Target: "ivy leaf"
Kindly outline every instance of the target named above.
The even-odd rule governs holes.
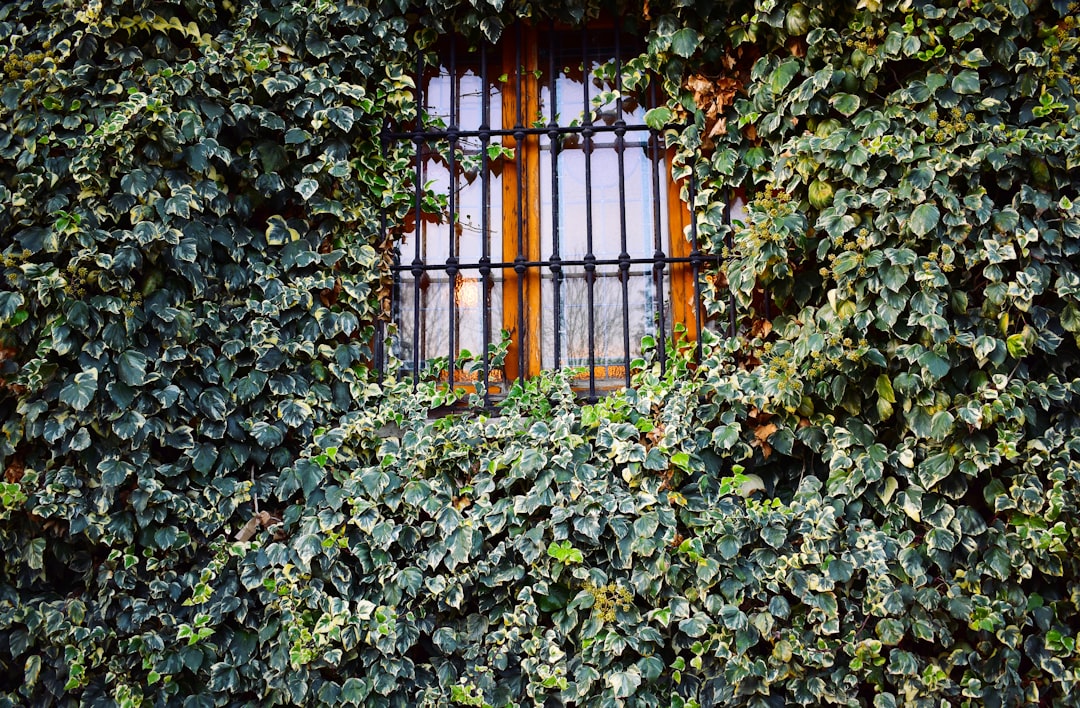
[[[98,371],[94,369],[75,374],[71,381],[61,389],[59,396],[60,401],[79,411],[86,409],[93,398],[97,388],[98,376]]]
[[[172,251],[175,258],[179,261],[188,263],[192,263],[196,261],[198,253],[197,244],[195,240],[190,238],[185,238],[173,247]]]
[[[284,438],[284,431],[275,425],[270,424],[263,421],[259,421],[252,424],[250,432],[260,446],[266,449],[270,449],[279,446],[282,442]]]
[[[343,131],[347,132],[351,129],[355,121],[353,110],[347,106],[329,109],[326,114],[328,119]]]
[[[952,90],[958,94],[976,94],[980,92],[981,88],[979,75],[977,71],[971,70],[965,70],[956,75],[953,79],[951,85]]]
[[[326,477],[326,470],[316,462],[308,458],[302,458],[296,462],[294,469],[297,480],[306,498],[310,497]]]
[[[13,318],[25,301],[23,295],[17,292],[0,292],[0,324]]]
[[[708,629],[708,618],[700,613],[694,616],[683,620],[679,622],[678,629],[693,639],[704,635]]]
[[[726,534],[720,539],[718,548],[722,557],[726,560],[731,560],[737,556],[742,546],[736,537],[730,534]]]
[[[896,399],[891,380],[887,374],[881,374],[876,381],[876,390],[880,398],[890,403],[896,403]]]
[[[113,425],[113,429],[117,436],[125,440],[131,440],[144,427],[146,420],[142,414],[134,410],[127,410],[117,419]]]
[[[687,27],[677,31],[672,35],[671,42],[671,48],[679,57],[688,58],[696,51],[704,36],[695,29]]]
[[[300,537],[296,543],[295,548],[302,568],[306,570],[310,568],[311,560],[321,553],[323,549],[321,540],[317,534],[309,533]]]
[[[613,690],[615,698],[621,699],[630,697],[634,695],[641,683],[642,679],[639,669],[635,666],[631,666],[627,671],[615,672],[608,677],[608,682]]]
[[[69,448],[74,451],[80,451],[85,449],[90,446],[91,440],[88,430],[84,427],[80,427],[72,437],[69,443]],[[128,411],[125,415],[135,413],[132,411]]]
[[[918,467],[919,478],[920,482],[925,489],[931,489],[947,477],[954,470],[955,462],[953,455],[947,452],[941,452],[925,459]]]
[[[579,549],[573,547],[570,541],[556,542],[552,541],[547,550],[548,555],[558,561],[565,564],[580,563],[585,559],[582,553]]]
[[[145,383],[146,377],[147,357],[140,352],[133,350],[127,350],[119,355],[117,359],[118,374],[121,380],[130,386],[136,387],[141,386]]]
[[[293,241],[299,240],[300,236],[299,232],[289,226],[281,216],[274,215],[267,220],[266,239],[268,244],[272,246],[280,246]]]
[[[275,76],[268,76],[262,81],[262,85],[269,95],[273,96],[278,93],[291,91],[300,85],[300,78],[292,76],[280,72]]]
[[[774,548],[781,548],[787,537],[787,529],[781,525],[770,524],[761,529],[760,534],[763,540],[770,546]]]
[[[493,43],[497,41],[503,32],[504,26],[502,19],[496,16],[483,19],[480,24],[481,29],[488,41]]]
[[[305,178],[298,182],[295,187],[295,191],[307,202],[318,190],[318,183],[315,179]]]
[[[111,457],[104,460],[98,464],[97,468],[101,475],[101,485],[108,487],[114,487],[118,486],[124,482],[130,474],[134,472],[134,466],[127,462],[116,458]]]
[[[938,411],[933,417],[931,422],[930,435],[934,440],[941,441],[945,439],[953,430],[955,421],[954,417],[949,411]]]
[[[189,451],[189,455],[192,459],[192,465],[195,470],[203,474],[209,473],[218,457],[218,452],[214,446],[206,443],[203,443],[195,447],[193,451]]]
[[[937,226],[940,218],[940,210],[934,205],[927,202],[916,207],[912,213],[909,222],[910,229],[918,236],[924,236],[929,233]]]
[[[782,93],[800,69],[800,62],[795,59],[789,59],[780,63],[773,72],[770,81],[770,87],[773,93],[778,95]]]
[[[830,98],[830,104],[839,112],[843,115],[849,117],[855,113],[859,108],[861,104],[861,98],[853,94],[845,93],[837,93]]]
[[[340,697],[342,701],[356,705],[361,705],[367,696],[370,689],[366,683],[360,679],[355,677],[350,677],[343,682],[341,688]]]
[[[121,178],[121,188],[128,194],[135,196],[141,196],[147,193],[153,185],[153,178],[145,171],[141,169],[136,169]]]
[[[311,141],[313,136],[307,131],[300,128],[293,127],[288,130],[285,135],[285,144],[302,144]]]
[[[952,550],[959,540],[956,533],[946,528],[933,528],[927,534],[926,538],[928,547],[933,550],[945,551],[947,552]]]
[[[661,106],[648,110],[645,114],[644,119],[646,124],[653,130],[662,130],[672,119],[673,115],[671,110],[665,106]]]
[[[306,423],[311,419],[313,412],[310,406],[306,403],[300,400],[293,399],[282,402],[278,408],[278,417],[288,426],[294,428],[300,427]]]
[[[42,537],[38,537],[30,540],[26,547],[24,558],[29,568],[33,570],[42,570],[44,563],[43,557],[46,546],[46,539]]]
[[[1024,333],[1016,333],[1008,337],[1006,341],[1007,350],[1010,356],[1015,359],[1020,359],[1030,353],[1028,349],[1026,339]]]
[[[944,378],[952,368],[950,362],[932,351],[925,351],[919,358],[919,362],[926,367],[928,372],[936,379]]]

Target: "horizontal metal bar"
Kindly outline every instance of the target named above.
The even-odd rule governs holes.
[[[578,126],[549,126],[524,128],[485,129],[465,130],[433,129],[402,131],[385,131],[382,136],[387,139],[411,140],[424,139],[433,141],[446,140],[452,136],[456,139],[475,137],[512,137],[518,134],[525,136],[533,135],[548,136],[554,134],[558,136],[575,135],[590,135],[598,133],[633,132],[641,132],[653,130],[646,124],[636,124],[612,125],[592,123]],[[680,124],[671,124],[660,131],[670,128],[677,129],[684,127]]]
[[[486,264],[474,263],[416,263],[391,265],[391,272],[408,272],[413,270],[430,271],[449,271],[452,267],[455,271],[489,269],[513,269],[517,267],[538,268],[551,267],[557,265],[561,268],[569,267],[600,266],[618,266],[625,263],[632,265],[649,265],[683,263],[696,263],[701,264],[711,261],[719,261],[719,257],[706,255],[656,258],[646,257],[623,259],[561,260],[556,263],[551,261],[521,261],[495,262]]]

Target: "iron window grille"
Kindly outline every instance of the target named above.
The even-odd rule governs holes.
[[[417,117],[414,124],[386,126],[383,143],[412,143],[414,204],[393,264],[392,321],[396,324],[395,353],[415,381],[435,357],[442,358],[442,376],[450,387],[475,383],[487,404],[507,381],[535,374],[541,369],[580,368],[581,392],[593,401],[605,389],[630,384],[630,370],[644,335],[655,337],[661,367],[666,368],[664,343],[679,323],[694,341],[703,324],[700,274],[710,257],[699,249],[696,219],[679,197],[680,185],[671,182],[669,160],[661,133],[644,122],[646,108],[657,103],[656,83],[651,81],[644,95],[623,83],[628,39],[618,27],[569,31],[552,25],[542,31],[519,23],[498,46],[469,47],[458,37],[447,38],[437,66],[426,65],[422,54],[416,65]],[[484,355],[475,374],[458,369],[466,346],[481,354],[489,352],[503,329],[511,334],[503,367],[493,367]],[[694,203],[696,187],[692,173],[686,185],[690,204]]]

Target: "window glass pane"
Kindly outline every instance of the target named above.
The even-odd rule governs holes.
[[[425,109],[424,129],[434,134],[422,140],[420,176],[422,209],[420,221],[405,232],[399,247],[401,265],[407,268],[417,261],[426,268],[418,280],[407,269],[400,272],[395,284],[396,353],[410,372],[415,364],[421,370],[439,358],[444,368],[453,355],[456,382],[477,378],[461,370],[461,353],[481,354],[485,345],[499,342],[502,325],[502,272],[493,268],[485,277],[477,266],[485,256],[497,261],[501,256],[502,198],[501,161],[484,158],[485,147],[493,142],[477,136],[462,136],[452,144],[438,133],[455,122],[461,130],[481,129],[486,90],[489,127],[500,127],[502,104],[498,81],[482,79],[478,54],[467,54],[458,45],[454,76],[446,65],[425,74],[421,83]],[[448,271],[448,260],[454,257],[460,265],[456,275]],[[490,381],[502,380],[500,372],[491,372]]]
[[[600,261],[616,261],[624,250],[633,259],[651,259],[658,249],[667,252],[667,167],[661,155],[651,155],[648,131],[626,130],[623,139],[623,159],[620,167],[617,133],[600,130],[588,142],[579,135],[561,136],[556,145],[557,178],[552,173],[552,142],[545,134],[540,141],[540,216],[541,258],[546,260],[557,254],[562,261],[581,261],[590,253],[588,236],[591,228],[593,257]],[[597,379],[624,379],[627,353],[624,334],[628,334],[630,359],[639,356],[642,337],[657,334],[662,308],[664,323],[671,323],[669,269],[665,268],[658,282],[651,264],[631,264],[624,298],[618,264],[598,265],[592,288],[592,359]],[[564,126],[585,119],[585,107],[616,87],[613,79],[600,79],[594,74],[615,57],[613,32],[591,33],[588,60],[582,63],[581,33],[558,33],[552,48],[542,36],[540,67],[550,67],[553,54],[559,73],[554,85],[555,106],[553,111],[551,78],[541,78],[540,101],[541,115]],[[589,366],[589,286],[583,266],[566,266],[560,279],[547,267],[543,280],[543,366]],[[626,125],[643,125],[645,107],[634,98],[624,97],[621,116]],[[601,104],[595,126],[613,126],[618,118],[614,99]]]

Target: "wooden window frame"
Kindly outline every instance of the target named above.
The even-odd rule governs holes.
[[[541,210],[541,133],[527,128],[528,117],[538,115],[544,82],[541,78],[539,34],[545,31],[566,31],[555,25],[543,28],[521,22],[509,30],[494,55],[502,61],[493,71],[506,77],[500,93],[502,126],[493,126],[503,147],[514,149],[512,167],[501,172],[501,247],[492,242],[492,257],[502,256],[502,328],[510,333],[510,343],[502,368],[502,380],[507,382],[537,375],[542,370],[544,342],[542,332],[542,283],[544,266],[510,267],[514,263],[542,263]],[[660,198],[666,200],[665,254],[653,264],[670,289],[671,322],[656,332],[664,339],[680,331],[687,341],[696,341],[702,321],[701,282],[702,266],[711,259],[699,251],[694,216],[680,192],[687,186],[691,204],[695,185],[671,178],[672,149],[663,150]],[[588,379],[588,396],[594,399],[600,391],[621,386],[609,384],[611,377],[594,365],[583,377]],[[452,357],[446,378],[451,386],[479,384],[456,372]],[[421,144],[415,130],[384,135],[391,140],[412,139]],[[492,389],[493,378],[484,365],[485,400],[498,391]],[[416,203],[415,236],[420,239],[420,203]],[[659,131],[648,131],[658,148],[663,144]],[[423,66],[418,71],[418,92],[424,92]],[[608,22],[577,31],[615,28]],[[629,361],[625,362],[624,382],[629,383]],[[587,56],[588,40],[583,36],[583,61]],[[396,266],[398,273],[409,269],[400,260]],[[596,355],[590,339],[590,361]],[[414,344],[413,359],[421,358]],[[413,302],[414,311],[420,308],[419,302]],[[605,145],[593,149],[614,149]],[[590,324],[590,337],[596,328]]]

